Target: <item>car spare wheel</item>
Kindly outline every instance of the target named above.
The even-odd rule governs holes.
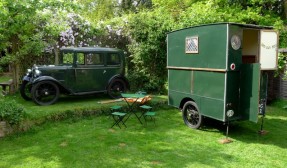
[[[32,88],[32,98],[34,102],[40,105],[49,105],[54,103],[58,100],[59,96],[59,89],[57,85],[53,82],[49,81],[42,81],[40,82],[35,84]]]

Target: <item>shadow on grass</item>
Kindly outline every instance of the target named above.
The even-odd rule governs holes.
[[[112,100],[108,95],[101,93],[97,93],[99,94],[82,95],[78,96],[67,96],[69,95],[65,96],[65,95],[60,97],[56,103],[58,104],[59,103],[70,103],[90,101],[106,99],[108,99]]]
[[[239,141],[252,144],[254,143],[265,144],[269,144],[277,146],[281,148],[287,148],[287,120],[283,119],[274,118],[272,117],[279,115],[276,113],[272,113],[263,119],[263,131],[266,131],[266,134],[260,134],[259,132],[261,129],[261,122],[262,122],[261,118],[258,119],[258,123],[247,121],[239,121],[230,123],[229,128],[229,133],[228,137],[235,140],[235,141]],[[214,120],[206,118],[203,126],[201,129],[202,131],[211,132],[219,132],[226,136],[227,125],[219,121]],[[286,112],[285,117],[287,116]]]

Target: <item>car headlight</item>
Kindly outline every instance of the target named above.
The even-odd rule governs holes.
[[[28,76],[32,74],[32,70],[31,69],[27,69],[27,71],[26,75]]]
[[[41,75],[41,71],[37,69],[33,72],[35,72],[34,75],[34,77],[37,77]]]

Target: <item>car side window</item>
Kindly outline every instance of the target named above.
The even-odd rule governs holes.
[[[87,54],[86,55],[86,64],[89,65],[104,65],[104,61],[103,56],[102,54],[94,53],[89,53]]]
[[[84,61],[86,60],[84,59],[85,57],[84,53],[77,53],[77,65],[83,65],[86,63]]]
[[[117,54],[111,53],[113,54],[108,54],[107,57],[107,65],[120,65],[121,61],[120,63],[121,59],[120,61],[120,56],[121,55]]]
[[[73,63],[73,53],[65,53],[63,54],[63,58],[62,62],[64,65],[68,65]]]

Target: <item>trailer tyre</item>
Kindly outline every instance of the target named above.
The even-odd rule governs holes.
[[[183,119],[185,124],[191,128],[196,129],[197,129],[201,126],[202,122],[202,116],[199,111],[196,103],[192,101],[187,101],[184,105],[183,107],[182,114]]]

